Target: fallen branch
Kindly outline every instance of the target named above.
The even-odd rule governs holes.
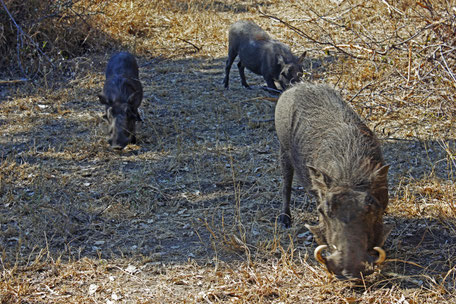
[[[240,101],[243,102],[258,101],[267,100],[265,101],[277,102],[278,98],[270,97],[254,97],[256,98],[251,98],[246,100]]]
[[[0,85],[4,85],[20,83],[27,82],[31,80],[24,78],[20,79],[10,80],[0,80]]]
[[[348,102],[349,104],[363,91],[372,84],[375,82],[372,82],[374,81],[370,82],[361,88]]]
[[[180,38],[176,38],[186,43],[191,45],[192,46],[196,49],[196,52],[199,52],[202,48],[203,47],[199,47],[187,40]]]
[[[402,16],[404,15],[404,13],[400,11],[400,10],[393,6],[389,4],[386,0],[382,0],[383,3],[387,6],[390,11],[391,13],[391,11],[395,11],[396,12]]]

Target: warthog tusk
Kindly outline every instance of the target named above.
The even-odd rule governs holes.
[[[317,261],[324,265],[326,265],[326,259],[321,255],[322,251],[328,248],[328,246],[326,245],[321,245],[317,247],[314,252],[314,256]]]
[[[384,262],[386,258],[386,254],[384,250],[380,247],[374,247],[373,249],[379,253],[379,257],[378,258],[374,263],[374,264],[378,265]]]

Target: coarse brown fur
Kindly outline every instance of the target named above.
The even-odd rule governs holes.
[[[291,225],[290,202],[292,181],[294,172],[305,189],[318,197],[318,209],[320,213],[320,224],[316,227],[309,227],[319,243],[337,248],[328,259],[328,269],[342,277],[359,277],[359,272],[370,272],[363,266],[367,260],[371,264],[373,259],[368,253],[376,246],[381,246],[385,239],[382,217],[388,203],[387,176],[388,166],[384,165],[380,144],[375,136],[352,109],[344,102],[336,91],[325,85],[299,84],[282,94],[276,107],[275,122],[280,144],[280,157],[284,181],[283,190],[283,207],[280,219],[285,226]]]

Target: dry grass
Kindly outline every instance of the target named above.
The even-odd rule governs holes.
[[[172,1],[100,1],[82,0],[56,9],[68,18],[58,23],[52,40],[44,18],[37,26],[23,27],[38,45],[67,37],[66,44],[53,43],[46,56],[59,63],[58,68],[46,63],[44,55],[37,55],[32,71],[40,71],[35,83],[0,83],[0,168],[0,303],[393,303],[452,303],[456,295],[456,206],[454,202],[455,126],[455,9],[455,1],[281,1],[277,0],[251,1],[180,0]],[[278,144],[271,119],[275,102],[263,91],[242,89],[236,69],[232,70],[230,91],[222,90],[227,28],[233,21],[244,18],[252,19],[277,38],[289,44],[296,53],[309,50],[308,80],[333,83],[383,140],[386,160],[390,163],[390,203],[385,220],[396,225],[385,246],[389,257],[383,268],[357,285],[337,281],[325,272],[311,256],[315,245],[303,223],[316,221],[313,201],[295,185],[293,205],[294,228],[283,230],[274,223],[280,206],[280,175],[277,160]],[[141,109],[144,122],[138,128],[139,145],[131,145],[119,153],[107,147],[97,96],[103,84],[103,69],[111,51],[105,51],[109,46],[137,53],[145,95]],[[0,10],[0,39],[16,44],[14,28],[6,27],[4,11]],[[84,30],[92,53],[87,53],[76,43]],[[246,72],[249,83],[258,86],[264,84],[261,78]],[[92,31],[66,20],[83,20]],[[27,10],[10,6],[11,13],[22,11],[27,21]],[[58,57],[65,50],[74,52],[66,58]]]

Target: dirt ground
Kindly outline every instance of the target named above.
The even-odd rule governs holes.
[[[138,128],[139,143],[120,152],[110,150],[103,132],[102,107],[96,96],[103,83],[102,63],[97,73],[75,80],[73,86],[89,87],[68,98],[57,91],[54,96],[36,94],[7,100],[2,103],[3,124],[1,152],[3,159],[1,230],[4,267],[15,265],[14,272],[24,271],[37,283],[29,286],[34,292],[58,302],[82,297],[79,301],[102,301],[116,295],[126,303],[135,298],[160,303],[160,293],[172,292],[175,302],[201,300],[208,287],[204,281],[199,285],[185,276],[185,269],[197,268],[201,276],[216,275],[218,266],[229,272],[248,261],[260,259],[272,263],[281,256],[279,246],[289,248],[322,277],[326,274],[311,257],[315,244],[303,224],[316,221],[313,202],[296,184],[293,207],[294,227],[288,230],[277,227],[275,222],[280,206],[280,172],[277,160],[278,143],[272,121],[276,97],[262,90],[262,79],[249,73],[247,77],[256,89],[248,90],[241,87],[237,70],[233,70],[230,90],[222,89],[224,59],[193,59],[173,61],[140,59],[141,77],[145,90],[141,113],[144,121]],[[449,273],[445,281],[450,291],[455,278],[450,271],[456,259],[454,226],[448,226],[437,219],[404,217],[388,214],[386,221],[396,225],[386,245],[389,260],[379,276],[388,286],[392,282],[411,288],[426,286],[428,280]],[[391,164],[390,180],[393,195],[397,195],[394,188],[404,176],[418,180],[431,171],[444,175],[446,171],[445,153],[439,141],[386,140],[384,144],[385,159]],[[55,265],[41,262],[47,256],[56,259]],[[84,278],[82,268],[89,267],[90,278]],[[38,125],[33,123],[36,117],[40,117]]]
[[[377,272],[358,284],[337,281],[313,260],[313,251],[316,245],[304,224],[316,222],[315,202],[298,184],[294,184],[292,200],[293,228],[283,230],[276,222],[281,202],[281,181],[273,114],[277,97],[263,90],[264,82],[260,76],[245,72],[252,91],[242,88],[236,66],[232,67],[229,91],[223,88],[225,56],[202,56],[189,47],[184,56],[169,59],[153,56],[138,56],[145,97],[139,110],[144,121],[137,126],[138,143],[116,152],[108,147],[102,117],[103,107],[96,98],[104,82],[103,70],[110,54],[80,57],[72,75],[63,77],[63,83],[0,85],[0,289],[0,303],[351,303],[422,303],[452,303],[456,295],[456,229],[454,195],[455,115],[450,102],[433,107],[398,110],[399,105],[365,102],[378,88],[369,88],[350,103],[382,141],[385,159],[391,166],[389,177],[390,204],[385,221],[395,226],[386,243],[387,260]],[[350,68],[346,57],[334,54],[317,56],[311,53],[306,64],[309,80],[316,82],[331,82],[348,101],[359,91],[349,89],[348,81],[335,81],[339,70]],[[417,112],[413,119],[404,120],[399,111]]]

